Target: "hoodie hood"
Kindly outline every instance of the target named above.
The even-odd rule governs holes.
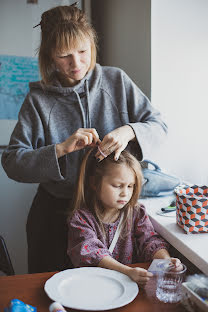
[[[82,126],[85,128],[91,128],[91,122],[89,109],[90,103],[90,93],[93,98],[95,91],[96,93],[101,83],[101,72],[102,72],[100,64],[96,64],[95,68],[87,73],[87,75],[83,79],[79,81],[79,83],[72,87],[63,87],[60,82],[55,72],[54,72],[52,80],[52,84],[48,85],[44,85],[41,81],[33,82],[29,83],[30,90],[31,92],[38,89],[54,96],[59,96],[57,97],[63,96],[65,97],[70,96],[72,100],[77,101],[82,118]],[[81,100],[82,96],[86,96],[86,101]]]
[[[52,84],[48,85],[45,85],[40,81],[33,82],[29,83],[30,92],[31,91],[36,89],[40,89],[44,91],[44,92],[62,95],[66,95],[66,96],[72,93],[76,92],[79,94],[83,92],[86,92],[86,82],[88,85],[91,93],[93,90],[97,90],[97,89],[101,83],[101,66],[97,63],[94,69],[89,71],[85,77],[81,80],[80,79],[79,83],[72,87],[63,87],[57,77],[56,73],[54,72],[52,80]]]

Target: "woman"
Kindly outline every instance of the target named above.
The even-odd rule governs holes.
[[[98,145],[99,147],[96,157],[99,162],[113,152],[116,160],[125,148],[130,145],[139,160],[147,158],[162,139],[166,132],[166,125],[162,122],[159,112],[152,107],[149,101],[140,90],[121,69],[109,67],[103,67],[96,63],[96,35],[94,30],[87,20],[85,14],[74,5],[55,7],[43,13],[41,19],[41,42],[39,50],[39,64],[42,81],[30,83],[30,90],[20,110],[17,124],[12,134],[8,148],[4,152],[2,158],[2,164],[8,176],[16,181],[40,184],[29,214],[27,224],[28,256],[29,273],[60,270],[70,266],[66,253],[67,245],[67,228],[66,224],[67,210],[71,202],[80,164],[86,147]]]

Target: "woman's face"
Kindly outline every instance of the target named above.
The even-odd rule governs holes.
[[[90,67],[91,63],[91,43],[89,39],[86,39],[81,42],[75,47],[69,50],[64,51],[60,53],[60,52],[55,53],[53,56],[53,60],[55,64],[56,70],[57,70],[63,75],[69,86],[73,86],[77,84],[82,78],[84,78],[88,71]]]

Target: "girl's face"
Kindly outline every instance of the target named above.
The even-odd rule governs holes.
[[[69,50],[63,51],[62,53],[58,52],[53,55],[53,59],[56,68],[65,78],[67,80],[68,86],[73,86],[77,84],[82,78],[84,78],[88,71],[90,67],[91,63],[91,43],[89,39],[88,39],[81,41],[77,46]]]
[[[114,211],[117,212],[125,206],[130,200],[133,194],[134,187],[135,183],[135,174],[133,170],[126,165],[122,164],[116,165],[118,164],[111,164],[108,169],[106,175],[102,178],[100,195],[99,198],[104,206],[105,212],[110,213]]]

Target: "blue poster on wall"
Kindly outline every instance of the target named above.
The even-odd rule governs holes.
[[[29,90],[29,82],[39,80],[40,78],[38,66],[38,59],[34,57],[8,56],[10,55],[0,55],[0,119],[11,119],[16,120],[18,116],[18,113],[23,102],[25,97]]]

